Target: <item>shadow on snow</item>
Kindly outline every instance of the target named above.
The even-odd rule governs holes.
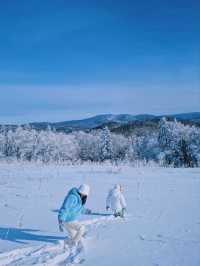
[[[63,240],[65,238],[61,237],[53,236],[37,234],[37,232],[41,232],[38,230],[29,229],[13,228],[4,228],[0,227],[0,240],[6,240],[22,244],[26,244],[28,243],[23,241],[36,241],[45,242],[54,243],[59,240]]]

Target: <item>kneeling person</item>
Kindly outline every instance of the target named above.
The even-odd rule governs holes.
[[[85,232],[85,228],[83,224],[79,221],[81,214],[86,213],[88,214],[92,212],[88,209],[85,209],[84,206],[87,200],[90,191],[90,187],[88,185],[84,184],[77,189],[78,188],[72,188],[68,193],[59,211],[58,218],[60,231],[63,231],[63,227],[67,231],[71,242],[71,245],[75,245],[79,244],[79,241],[80,243]]]

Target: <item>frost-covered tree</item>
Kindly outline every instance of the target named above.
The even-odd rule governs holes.
[[[14,152],[14,148],[15,149],[13,145],[15,136],[14,135],[13,131],[9,129],[5,129],[4,133],[3,131],[4,138],[3,149],[3,153],[4,153],[6,157],[10,157],[13,156]]]
[[[134,139],[132,143],[134,152],[135,152],[135,158],[138,160],[146,160],[147,162],[153,160],[157,161],[158,160],[158,156],[160,152],[160,148],[159,147],[157,134],[152,134],[151,136],[147,135],[139,136],[135,138]]]
[[[78,142],[79,148],[79,156],[80,160],[85,161],[96,161],[96,162],[101,160],[101,149],[100,140],[101,142],[100,135],[97,133],[91,133],[79,132],[77,133],[76,134],[76,138]]]
[[[170,147],[171,143],[173,140],[173,135],[172,133],[173,125],[172,123],[167,121],[165,117],[164,117],[160,120],[159,125],[159,131],[158,140],[159,144],[162,149],[165,149]]]
[[[112,160],[113,158],[113,144],[110,129],[109,131],[108,127],[106,127],[102,129],[101,134],[101,160],[103,161],[108,160]]]
[[[46,130],[38,131],[28,126],[14,128],[10,128],[5,126],[0,128],[0,159],[9,158],[20,160],[37,161],[47,162],[80,162],[84,161],[99,162],[109,160],[112,162],[132,162],[140,160],[148,162],[154,160],[165,166],[172,165],[176,167],[192,167],[200,165],[200,129],[193,126],[186,126],[179,122],[175,121],[168,121],[164,118],[160,123],[159,132],[152,132],[150,134],[144,131],[142,135],[135,135],[128,137],[118,134],[111,133],[107,127],[101,130],[97,130],[89,132],[77,132],[69,134],[58,132],[49,128]]]
[[[184,166],[185,167],[192,167],[197,166],[198,162],[198,150],[199,152],[198,144],[200,137],[200,132],[194,127],[186,126],[179,122],[175,121],[167,121],[163,119],[160,124],[158,141],[162,151],[161,157],[164,164],[169,165],[167,164],[173,165],[176,167]]]
[[[112,155],[112,160],[116,161],[114,162],[121,161],[125,161],[131,160],[132,156],[131,151],[131,143],[129,139],[121,135],[112,134],[111,136],[112,138],[112,145],[111,149]]]

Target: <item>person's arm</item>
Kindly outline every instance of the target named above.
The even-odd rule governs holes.
[[[58,221],[59,231],[61,232],[65,231],[63,229],[63,223],[59,218],[58,216]]]
[[[92,210],[88,208],[83,207],[82,212],[82,214],[84,214],[88,215],[92,213]]]

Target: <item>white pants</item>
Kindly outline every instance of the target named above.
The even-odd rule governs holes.
[[[76,243],[77,243],[81,240],[83,235],[84,235],[85,231],[85,226],[79,222],[77,221],[73,221],[71,222],[66,222],[63,224],[65,229],[66,229],[69,235],[70,239],[71,239]]]

